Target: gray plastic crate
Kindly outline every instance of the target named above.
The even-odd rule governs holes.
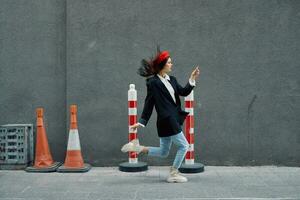
[[[33,124],[8,124],[0,126],[0,169],[21,169],[27,166],[29,163],[33,162],[34,156],[34,141]]]

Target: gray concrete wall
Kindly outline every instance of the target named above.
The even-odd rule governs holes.
[[[65,2],[61,1],[45,0],[0,0],[0,93],[1,91],[0,104],[1,111],[0,120],[0,124],[15,123],[35,123],[35,109],[38,107],[44,107],[45,120],[48,138],[53,157],[57,160],[63,160],[66,142],[65,138],[61,136],[66,135],[66,114],[65,110],[66,96],[66,88],[65,79],[66,75],[65,50]]]
[[[174,62],[174,68],[172,75],[176,76],[181,84],[185,84],[193,67],[198,63],[201,67],[201,75],[195,90],[195,105],[196,160],[211,165],[260,165],[265,164],[300,165],[300,100],[300,68],[300,41],[300,1],[294,1],[123,1],[119,0],[101,1],[70,0],[65,2],[53,1],[32,1],[23,4],[16,1],[2,1],[1,12],[1,56],[1,90],[7,94],[0,101],[3,112],[0,118],[1,124],[25,121],[34,121],[34,108],[39,105],[45,105],[48,122],[49,138],[56,159],[63,160],[67,137],[69,104],[78,104],[78,115],[80,139],[83,155],[86,161],[96,166],[114,166],[128,158],[120,152],[120,146],[127,141],[127,91],[129,83],[135,83],[138,91],[138,109],[141,114],[146,93],[144,79],[135,74],[142,58],[146,58],[154,53],[156,44],[170,51]],[[155,127],[156,115],[155,111],[147,128],[139,129],[139,138],[143,144],[157,146],[159,142]],[[175,155],[174,147],[168,159],[148,158],[144,156],[140,158],[152,165],[170,165]],[[6,31],[11,22],[23,31]],[[20,80],[18,85],[13,84],[15,73]],[[46,20],[39,25],[41,19]],[[53,24],[52,30],[48,24]],[[18,46],[25,46],[18,50]]]

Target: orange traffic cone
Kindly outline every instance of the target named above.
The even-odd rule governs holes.
[[[69,137],[68,141],[67,152],[64,165],[58,168],[57,172],[85,172],[89,171],[92,167],[88,164],[85,164],[82,157],[80,144],[79,137],[77,122],[77,106],[75,105],[71,105],[70,108],[70,126]]]
[[[61,164],[61,163],[53,161],[50,151],[47,138],[43,120],[43,108],[37,108],[36,111],[37,118],[36,127],[37,131],[36,138],[36,142],[35,157],[34,166],[25,168],[25,171],[30,172],[54,172]]]

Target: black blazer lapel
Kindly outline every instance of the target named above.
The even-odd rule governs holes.
[[[173,88],[175,92],[176,94],[177,92],[176,84],[172,78],[171,77],[169,81]]]
[[[171,95],[168,90],[164,84],[157,75],[155,76],[157,79],[157,83],[158,81],[159,86],[161,89],[166,95],[166,96],[169,100],[170,101],[175,105],[177,106],[177,105],[174,101]],[[175,92],[175,97],[176,95],[176,91],[174,86],[175,85],[171,83],[172,86]]]
[[[174,80],[173,78],[172,80],[171,76],[169,81],[173,88],[175,93],[174,96],[175,94],[176,104],[177,106],[180,102],[179,103],[180,99],[179,101],[179,95],[178,94],[176,82]]]

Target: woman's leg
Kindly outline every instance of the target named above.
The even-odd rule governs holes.
[[[171,144],[172,140],[171,142],[171,137],[161,137],[160,140],[160,147],[147,147],[148,149],[148,155],[151,156],[162,157],[164,158],[168,156],[170,150]]]
[[[172,136],[171,137],[172,143],[173,141],[175,145],[179,147],[178,148],[175,159],[173,163],[173,167],[176,169],[178,169],[181,165],[181,164],[184,159],[189,146],[189,145],[182,131],[176,135]]]

